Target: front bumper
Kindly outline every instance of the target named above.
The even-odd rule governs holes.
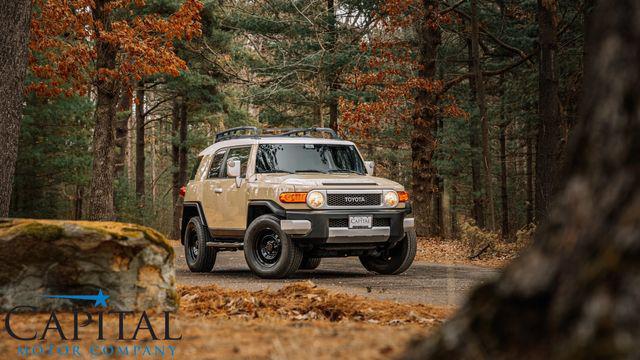
[[[404,236],[405,232],[413,228],[414,224],[413,218],[405,217],[410,213],[410,209],[388,209],[380,210],[352,209],[348,210],[321,210],[299,211],[287,211],[285,219],[281,220],[281,229],[294,239],[298,239],[313,244],[347,244],[380,243],[401,240]],[[351,229],[347,227],[347,220],[350,215],[372,215],[374,220],[374,227],[367,229]]]

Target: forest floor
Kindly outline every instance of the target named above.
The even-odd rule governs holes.
[[[528,244],[527,240],[519,239],[513,242],[509,243],[501,241],[489,241],[480,243],[472,246],[469,242],[457,239],[427,238],[418,238],[418,250],[416,256],[416,261],[424,261],[436,264],[449,264],[468,265],[498,269],[502,268],[520,255],[520,254]]]
[[[77,345],[79,354],[72,358],[87,359],[99,358],[230,359],[296,359],[303,358],[326,359],[340,358],[361,359],[382,359],[400,355],[408,342],[431,332],[453,313],[453,308],[414,304],[404,304],[330,292],[309,282],[289,284],[276,291],[225,290],[216,286],[180,287],[181,310],[171,324],[171,335],[175,337],[182,335],[182,339],[174,341],[139,341],[149,337],[148,330],[141,330],[137,341],[116,341],[118,321],[115,315],[105,315],[104,330],[105,340],[97,340],[98,329],[95,323],[80,329],[80,341],[61,341],[55,330],[50,330],[46,341],[17,341],[9,337],[2,327],[0,338],[0,355],[4,358],[19,358],[17,349],[21,346],[38,349],[41,344],[45,352],[53,345],[54,351]],[[35,328],[41,332],[49,318],[48,314],[20,314],[11,317],[12,330],[19,334],[32,334]],[[62,327],[70,338],[73,328],[73,314],[58,314]],[[164,323],[161,315],[150,315],[151,321],[159,338],[164,337]],[[130,337],[138,320],[135,314],[124,325],[125,336]],[[111,345],[114,352],[128,350],[129,356],[105,356]],[[54,356],[32,355],[28,358],[59,358]],[[158,355],[158,351],[165,351],[165,356]],[[141,353],[149,346],[148,354]],[[139,356],[130,356],[136,350]]]
[[[493,268],[501,266],[519,250],[492,246],[474,261],[468,259],[469,248],[462,242],[420,239],[418,259],[406,273],[396,276],[380,276],[366,272],[355,259],[324,259],[319,270],[297,272],[292,279],[273,281],[256,278],[246,267],[242,252],[220,253],[213,272],[205,274],[192,274],[187,271],[180,244],[175,242],[178,291],[181,299],[180,310],[171,320],[171,336],[183,336],[180,340],[148,341],[149,331],[142,328],[137,341],[116,341],[118,319],[116,315],[104,315],[104,340],[97,340],[98,331],[95,323],[80,328],[80,341],[61,340],[55,330],[49,330],[47,340],[17,341],[11,338],[4,327],[4,321],[0,321],[0,358],[55,358],[94,359],[98,358],[187,359],[293,359],[303,358],[324,359],[344,358],[355,359],[385,359],[398,357],[411,341],[428,335],[453,314],[468,292],[478,284],[493,278],[498,272]],[[35,330],[42,334],[49,318],[48,314],[19,314],[11,317],[12,331],[25,336]],[[73,333],[73,315],[64,313],[57,316],[69,339]],[[165,329],[162,314],[151,314],[150,318],[157,335],[162,340]],[[140,315],[127,315],[124,327],[125,337],[131,338]],[[73,356],[58,356],[56,352],[76,345],[79,353]],[[44,351],[40,355],[20,356],[19,349],[26,346],[32,351]],[[46,355],[51,348],[54,355]]]

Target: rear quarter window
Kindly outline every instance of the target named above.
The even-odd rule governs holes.
[[[202,165],[204,157],[202,156],[200,156],[195,162],[191,172],[190,177],[191,180],[195,180],[199,169]]]

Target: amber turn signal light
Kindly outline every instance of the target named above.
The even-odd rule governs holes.
[[[400,202],[405,202],[409,201],[409,196],[408,192],[404,191],[399,191],[397,192],[399,199]]]
[[[305,203],[306,201],[307,193],[297,192],[286,192],[280,194],[279,199],[282,203]]]

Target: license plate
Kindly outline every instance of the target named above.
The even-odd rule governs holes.
[[[349,228],[371,228],[372,226],[372,216],[349,216]]]

